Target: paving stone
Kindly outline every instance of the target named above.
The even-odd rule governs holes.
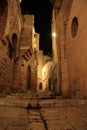
[[[26,130],[26,129],[25,125],[24,127],[19,126],[21,127],[14,127],[10,126],[5,130]]]
[[[87,124],[86,126],[78,127],[76,127],[76,130],[87,130]]]
[[[47,129],[52,130],[76,130],[70,126],[61,125],[57,125],[53,126],[55,125],[51,125],[47,127],[49,128]]]
[[[34,122],[30,123],[27,127],[26,130],[45,130],[45,128],[43,124],[44,123],[39,123]]]

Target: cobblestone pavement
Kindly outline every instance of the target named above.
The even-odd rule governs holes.
[[[20,107],[8,106],[4,104],[5,105],[0,105],[0,130],[87,130],[87,104],[82,104],[70,106],[63,106],[45,107],[40,109],[36,109],[32,108],[33,109],[28,109],[25,107]]]

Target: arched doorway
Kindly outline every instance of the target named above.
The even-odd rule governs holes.
[[[8,9],[8,4],[7,0],[0,0],[0,39],[2,39],[5,29],[7,21],[7,17]]]
[[[32,67],[28,66],[27,71],[27,81],[26,86],[27,84],[26,88],[29,90],[31,90],[31,68]]]

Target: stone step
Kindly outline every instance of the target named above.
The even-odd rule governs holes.
[[[19,99],[15,100],[14,98],[0,98],[0,105],[8,106],[21,107],[28,108],[29,106],[29,109],[40,108],[55,107],[64,107],[73,106],[86,104],[87,106],[87,100],[79,99],[55,99],[41,100],[29,100]]]
[[[40,99],[51,99],[58,98],[58,99],[62,98],[62,96],[58,96],[52,95],[45,93],[41,94],[35,93],[30,93],[32,92],[28,93],[11,93],[11,94],[6,96],[7,98],[18,99],[27,99],[25,100],[33,99],[31,100]]]

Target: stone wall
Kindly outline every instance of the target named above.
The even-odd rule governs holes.
[[[68,94],[72,97],[85,98],[87,97],[87,73],[86,68],[87,64],[86,62],[87,56],[86,43],[87,39],[86,34],[87,30],[86,23],[86,17],[87,9],[86,4],[87,6],[87,1],[85,0],[81,1],[77,0],[63,0],[61,6],[58,5],[57,2],[54,5],[54,14],[56,29],[58,36],[56,39],[58,44],[58,52],[59,58],[58,56],[59,68],[59,77],[61,86],[61,90],[62,94],[65,93],[66,93],[67,96]],[[69,79],[69,83],[68,81]]]
[[[19,49],[17,49],[19,45],[19,39],[17,42],[17,46],[14,50],[14,46],[16,45],[13,45],[15,39],[13,37],[15,33],[17,37],[18,40],[20,36],[21,26],[21,19],[20,10],[19,12],[20,7],[16,1],[14,0],[13,1],[9,0],[8,1],[6,0],[2,1],[2,0],[0,2],[0,7],[1,5],[0,9],[2,13],[0,15],[0,26],[2,27],[0,33],[0,51],[1,49],[0,56],[0,91],[9,92],[10,88],[12,87],[13,77],[13,71],[14,57],[15,59],[14,55],[14,51],[15,52]]]
[[[0,92],[8,93],[11,92],[22,92],[28,90],[26,89],[30,90],[30,89],[34,91],[36,90],[37,80],[37,69],[36,56],[34,51],[33,53],[32,44],[34,36],[33,31],[33,16],[27,16],[27,20],[24,19],[24,16],[22,17],[21,13],[19,0],[1,0],[0,3],[0,26],[2,30],[3,31],[0,31],[0,71]],[[30,76],[28,79],[29,73],[27,72],[30,72]],[[30,66],[30,71],[28,71],[28,69]],[[22,39],[23,37],[23,41]],[[30,81],[29,79],[30,77]]]
[[[13,70],[13,61],[8,57],[7,53],[8,49],[7,51],[7,45],[4,46],[2,42],[0,40],[0,51],[1,49],[0,57],[0,92],[5,92],[5,90],[9,91],[11,87],[12,83],[13,73],[12,74]]]
[[[41,50],[37,52],[37,88],[38,92],[40,89],[39,86],[40,88],[40,83],[42,83],[42,74],[43,60],[43,51]]]
[[[24,15],[22,16],[23,20],[23,26],[21,34],[21,47],[32,47],[33,38],[34,34],[33,32],[34,22],[34,16],[32,15]]]
[[[20,52],[21,54],[20,58],[15,62],[14,67],[14,80],[13,87],[13,91],[26,92],[29,90],[29,91],[33,90],[31,91],[36,91],[37,83],[37,79],[36,81],[37,77],[37,74],[36,69],[37,71],[36,67],[37,69],[37,64],[35,64],[35,61],[36,59],[34,54],[31,55],[31,57],[27,57],[29,56],[25,53],[28,52],[28,50],[26,50],[26,52]]]
[[[27,89],[30,90],[36,91],[37,83],[37,61],[36,54],[33,50],[32,45],[34,41],[34,34],[35,32],[33,31],[34,25],[34,16],[32,15],[23,15],[23,25],[25,26],[23,26],[20,38],[20,58],[23,60],[19,63],[21,64],[20,68],[19,66],[17,71],[19,71],[19,70],[23,73],[21,77],[21,72],[20,75],[21,79],[19,79],[22,85],[19,85],[19,87],[26,91]],[[22,86],[24,87],[21,87]]]
[[[66,50],[66,32],[67,24],[69,16],[69,12],[71,4],[71,0],[70,1],[66,0],[62,1],[61,0],[57,0],[54,5],[53,14],[54,19],[53,20],[54,24],[53,22],[54,25],[52,26],[53,28],[53,32],[54,30],[56,31],[56,35],[55,40],[53,39],[54,44],[55,42],[55,47],[53,44],[54,48],[52,49],[56,50],[57,47],[57,51],[55,52],[59,53],[57,55],[58,63],[56,63],[57,65],[57,86],[59,90],[59,94],[63,95],[64,96],[69,96],[69,90],[70,92],[69,87],[68,77],[67,66]],[[55,54],[53,59],[56,59],[56,54]],[[70,6],[69,4],[70,2]]]
[[[70,11],[70,16],[68,24],[67,33],[67,51],[68,67],[69,77],[70,85],[73,95],[73,96],[82,97],[84,98],[87,97],[87,66],[86,68],[87,64],[87,21],[86,23],[87,19],[87,1],[85,0],[81,1],[77,0],[74,0]]]

